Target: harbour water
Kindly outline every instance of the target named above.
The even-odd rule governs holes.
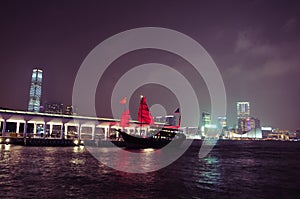
[[[207,157],[199,158],[198,154],[201,143],[196,141],[183,156],[169,166],[157,171],[143,174],[135,174],[117,171],[102,164],[96,159],[83,147],[26,147],[0,144],[0,198],[7,198],[300,198],[300,142],[264,141],[219,141]],[[147,164],[144,160],[136,164]]]

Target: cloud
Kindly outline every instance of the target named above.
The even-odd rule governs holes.
[[[238,75],[247,72],[249,78],[269,77],[276,77],[284,75],[288,73],[295,72],[299,72],[299,65],[300,61],[299,54],[300,50],[298,44],[294,41],[285,41],[279,40],[271,42],[266,35],[262,35],[262,31],[252,29],[248,29],[239,32],[236,39],[235,44],[234,55],[236,59],[236,62],[233,67],[230,68],[228,72],[232,75]],[[289,26],[290,25],[296,22],[288,22]]]
[[[249,36],[249,32],[247,31],[241,31],[243,32],[239,32],[238,35],[235,46],[235,52],[241,52],[241,51],[249,49],[253,47],[253,42],[251,38]]]
[[[290,32],[295,30],[298,25],[298,19],[294,17],[291,18],[290,17],[282,27],[281,29],[285,32]]]
[[[270,59],[266,61],[266,62],[262,67],[262,69],[260,74],[263,76],[275,77],[283,75],[292,70],[293,68],[291,64],[285,60],[275,59]]]
[[[263,37],[261,31],[252,29],[246,29],[248,30],[240,31],[238,34],[237,38],[235,42],[235,50],[233,50],[237,53],[247,53],[248,55],[255,56],[269,56],[274,54],[276,50],[275,51],[275,46],[269,43],[264,39],[262,39]]]

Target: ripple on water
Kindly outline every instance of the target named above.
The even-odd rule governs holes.
[[[169,166],[158,171],[142,174],[134,174],[117,171],[106,166],[99,162],[83,148],[64,147],[66,148],[44,147],[0,146],[0,182],[1,198],[225,198],[250,198],[254,196],[258,198],[288,198],[299,196],[300,172],[300,147],[300,143],[277,142],[273,143],[255,142],[218,142],[216,146],[206,158],[198,158],[199,145],[194,145],[178,160]],[[149,156],[136,164],[142,164],[146,166],[153,161]],[[123,162],[129,165],[135,163],[129,162]],[[110,154],[104,151],[102,155]],[[107,155],[107,159],[112,158]]]

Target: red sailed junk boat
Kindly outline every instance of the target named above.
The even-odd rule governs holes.
[[[146,137],[140,137],[134,136],[120,130],[121,129],[117,130],[123,139],[126,144],[126,148],[137,149],[143,149],[148,148],[159,149],[164,147],[169,144],[173,146],[179,146],[186,138],[186,137],[179,128],[179,126],[164,126],[163,128],[153,127],[154,123],[153,119],[149,111],[148,105],[147,105],[145,96],[141,98],[138,116],[139,125],[142,127],[145,126],[149,126],[149,130],[150,136]],[[120,124],[124,124],[122,116]],[[125,111],[124,116],[128,114],[125,113],[130,113]],[[127,117],[126,120],[127,123]]]

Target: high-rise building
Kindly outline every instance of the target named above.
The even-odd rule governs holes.
[[[227,117],[223,116],[225,117],[218,117],[218,126],[216,126],[220,129],[226,128],[227,126]]]
[[[211,117],[210,113],[204,112],[202,112],[202,126],[204,127],[211,124]]]
[[[211,114],[206,112],[202,112],[202,116],[201,127],[201,132],[202,136],[205,136],[207,132],[207,128],[209,128],[211,124]]]
[[[260,126],[260,120],[256,118],[252,117],[249,117],[245,118],[240,118],[238,121],[238,132],[240,133],[244,133],[248,132],[252,130],[258,129],[262,128]]]
[[[237,119],[244,119],[250,116],[250,103],[248,102],[237,102]]]
[[[42,91],[42,70],[40,69],[33,69],[31,80],[30,93],[29,101],[28,106],[28,111],[39,112],[40,112],[41,97]]]

